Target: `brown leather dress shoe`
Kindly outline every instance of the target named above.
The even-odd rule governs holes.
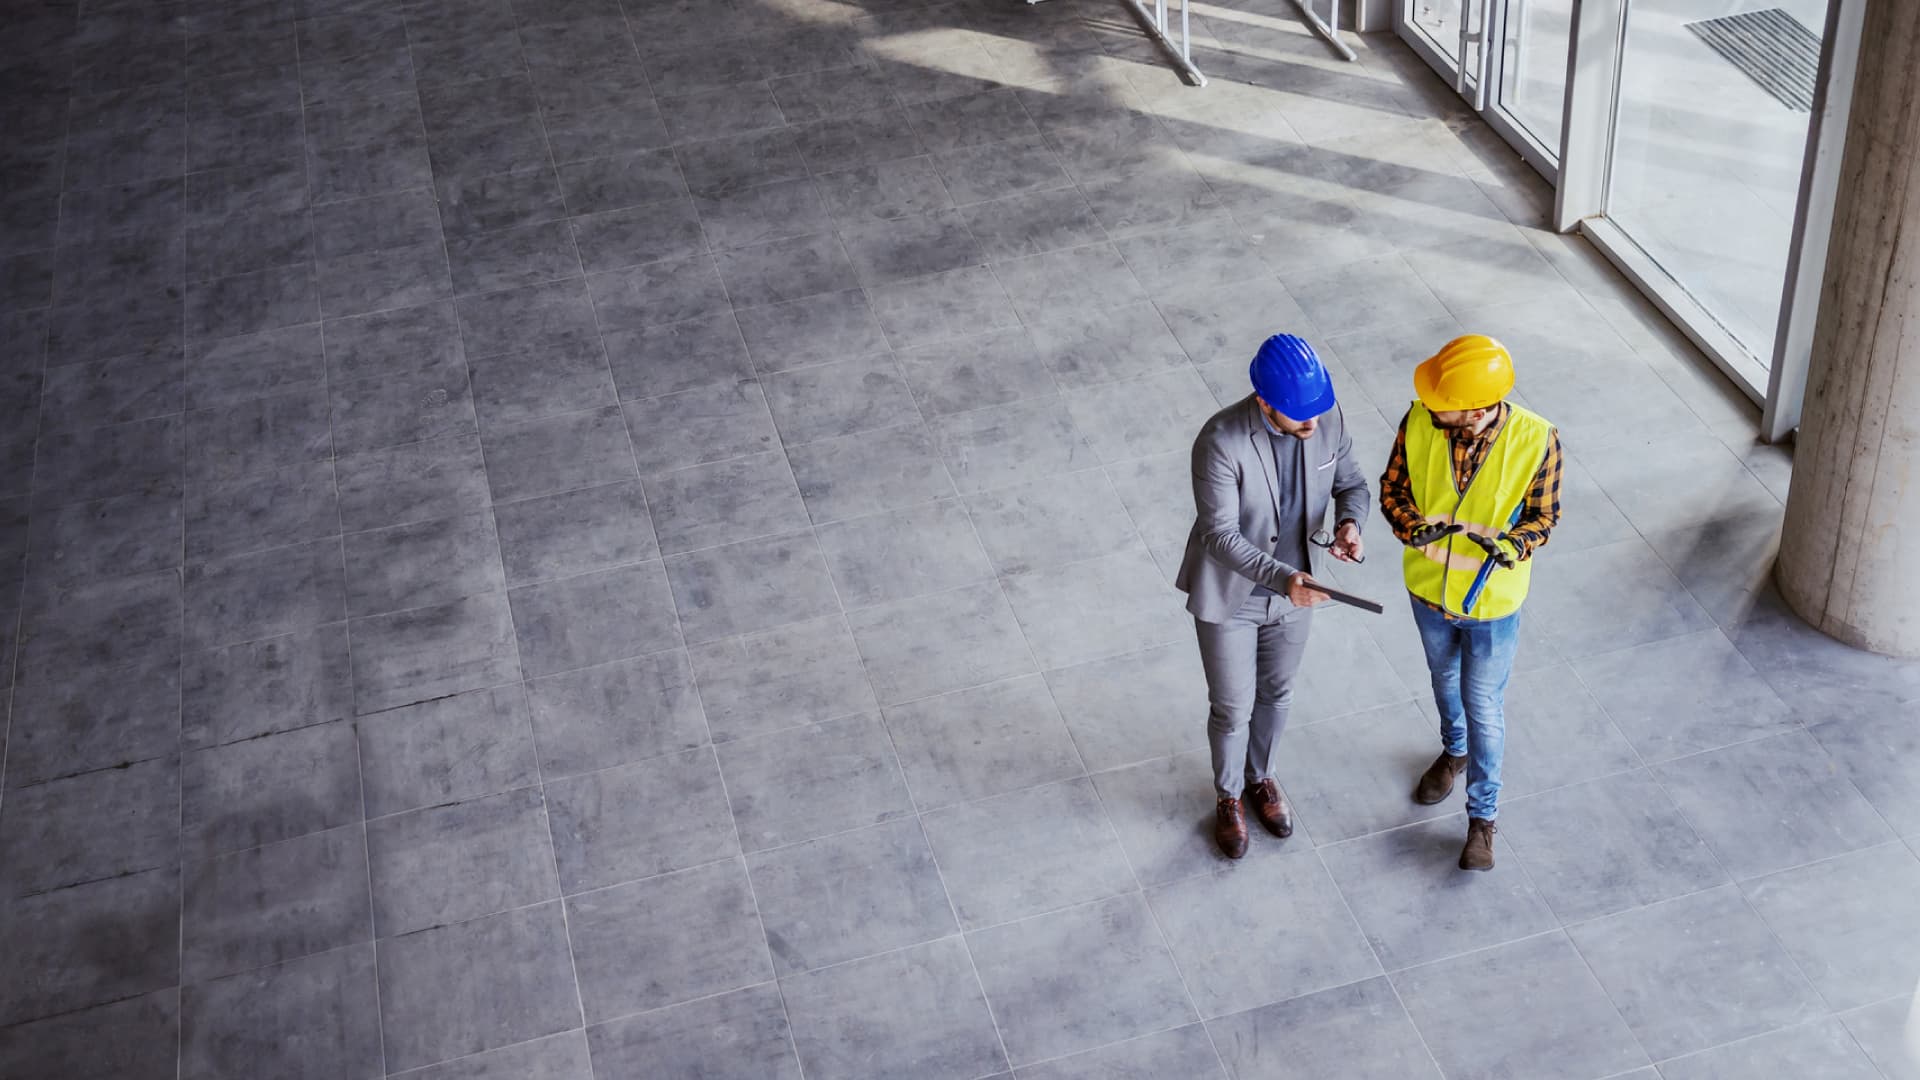
[[[1217,803],[1216,813],[1215,838],[1223,854],[1230,859],[1239,859],[1247,852],[1249,837],[1241,800],[1233,798],[1220,798]]]
[[[1451,792],[1456,778],[1466,767],[1468,759],[1465,755],[1454,757],[1443,752],[1425,772],[1420,779],[1414,793],[1415,802],[1425,805],[1434,805],[1446,799]]]
[[[1255,782],[1248,791],[1248,801],[1252,803],[1257,817],[1265,828],[1275,836],[1283,839],[1291,836],[1294,828],[1290,807],[1272,778]]]
[[[1468,834],[1458,865],[1463,870],[1490,870],[1494,867],[1493,837],[1497,830],[1493,820],[1470,818]]]

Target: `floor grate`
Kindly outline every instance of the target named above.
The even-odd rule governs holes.
[[[1771,8],[1686,23],[1688,29],[1767,92],[1793,110],[1807,112],[1811,110],[1819,67],[1820,39],[1783,9]]]

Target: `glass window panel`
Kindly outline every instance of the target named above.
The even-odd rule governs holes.
[[[1809,76],[1794,65],[1793,39],[1801,33],[1817,35],[1825,24],[1825,0],[1764,0],[1730,5],[1723,0],[1632,0],[1628,6],[1620,95],[1610,160],[1606,205],[1607,215],[1760,361],[1771,361],[1810,117],[1763,88],[1761,79],[1777,79],[1789,94]],[[1767,8],[1782,13],[1805,30],[1774,20],[1771,29],[1743,35],[1760,48],[1755,78],[1713,48],[1688,24],[1715,17]]]

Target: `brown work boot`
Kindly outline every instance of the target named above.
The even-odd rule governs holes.
[[[1425,772],[1420,779],[1414,793],[1415,802],[1425,805],[1433,805],[1444,801],[1451,792],[1456,778],[1466,767],[1468,760],[1467,756],[1451,756],[1443,752]]]
[[[1262,825],[1275,836],[1283,839],[1291,836],[1294,828],[1290,807],[1273,779],[1256,781],[1248,791],[1248,801],[1251,802]]]
[[[1249,837],[1241,800],[1234,798],[1224,797],[1217,800],[1215,838],[1223,854],[1232,859],[1239,859],[1247,852]]]
[[[1468,834],[1458,865],[1463,870],[1491,870],[1494,865],[1493,838],[1497,829],[1493,820],[1470,818]]]

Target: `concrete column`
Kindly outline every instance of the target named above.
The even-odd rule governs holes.
[[[1865,3],[1864,26],[1785,526],[1775,578],[1788,603],[1815,627],[1851,645],[1897,656],[1920,656],[1920,78],[1920,4],[1910,0],[1839,0]]]

